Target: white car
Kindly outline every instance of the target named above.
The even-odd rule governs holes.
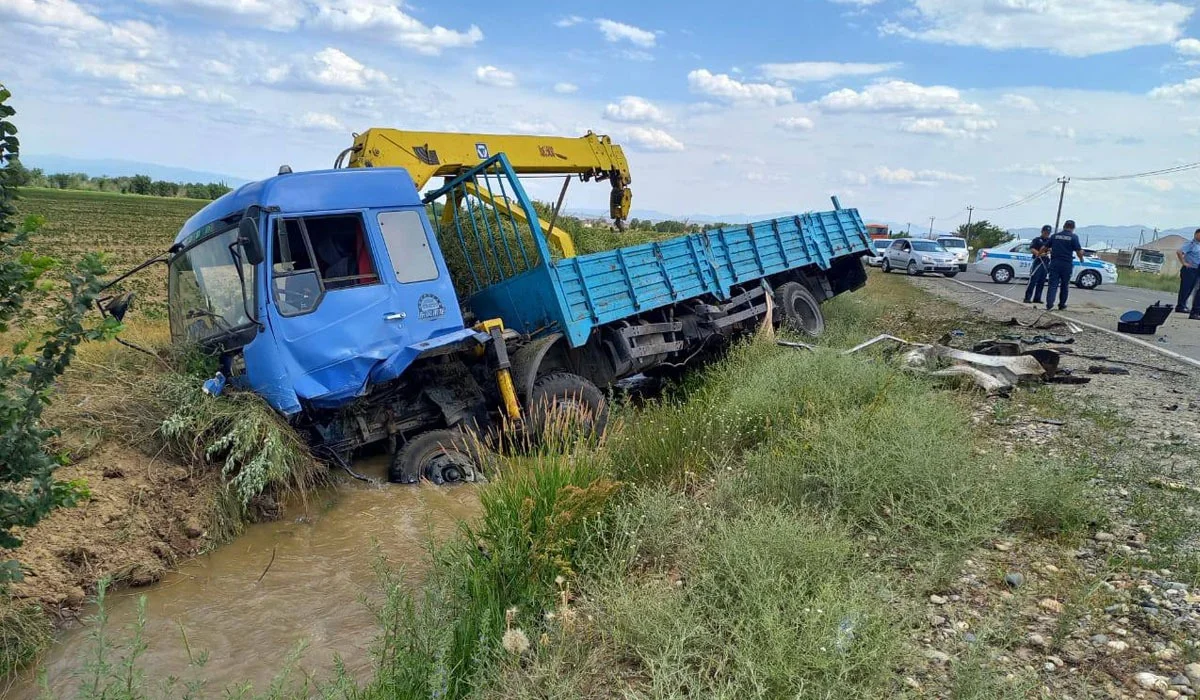
[[[902,270],[911,275],[919,275],[929,272],[935,272],[951,278],[958,274],[959,268],[954,256],[936,241],[924,239],[901,238],[894,240],[885,252],[881,266],[884,273],[894,270]]]
[[[990,276],[995,283],[1008,284],[1016,278],[1029,278],[1032,268],[1033,256],[1030,250],[1030,239],[1018,239],[979,252],[974,268],[976,272]],[[1117,270],[1115,265],[1094,257],[1086,257],[1082,263],[1074,258],[1072,281],[1081,289],[1094,289],[1102,284],[1115,284],[1117,280]]]
[[[968,261],[970,250],[965,239],[957,236],[939,236],[936,240],[954,256],[960,271],[965,272],[968,267]]]
[[[887,249],[892,244],[892,239],[872,239],[872,245],[874,254],[866,258],[866,261],[869,266],[877,267],[881,266],[884,255]]]

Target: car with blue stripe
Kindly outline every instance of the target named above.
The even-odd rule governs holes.
[[[1033,264],[1033,255],[1030,250],[1031,239],[1016,239],[991,248],[980,250],[973,268],[976,272],[990,276],[996,284],[1007,284],[1018,278],[1027,278],[1031,275]],[[1073,262],[1072,280],[1080,289],[1094,289],[1102,284],[1115,284],[1117,280],[1117,270],[1115,265],[1090,255],[1085,250],[1085,257],[1082,263],[1077,258]]]

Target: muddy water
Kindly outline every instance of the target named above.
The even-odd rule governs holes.
[[[394,565],[403,566],[409,578],[417,581],[427,565],[427,543],[454,535],[460,521],[476,514],[479,500],[474,486],[436,487],[424,482],[418,487],[364,484],[346,479],[333,494],[319,494],[308,500],[307,509],[294,506],[283,520],[249,527],[242,537],[186,564],[152,587],[118,592],[109,596],[110,630],[123,634],[136,617],[138,597],[147,597],[145,637],[149,645],[141,663],[152,683],[170,676],[208,678],[208,690],[214,693],[231,684],[247,682],[264,691],[299,642],[308,643],[299,667],[319,679],[327,678],[336,653],[352,673],[363,679],[370,671],[369,645],[375,633],[374,621],[359,599],[365,595],[377,600],[380,596],[372,566],[376,547]],[[65,632],[43,662],[54,697],[71,696],[78,681],[73,674],[90,648],[87,626]],[[201,673],[190,672],[181,627],[194,654],[206,649],[210,659]],[[365,474],[382,480],[386,464],[379,458],[355,466]],[[36,698],[31,673],[8,697]]]

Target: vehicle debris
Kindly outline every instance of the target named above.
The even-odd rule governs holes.
[[[990,395],[1007,395],[1013,387],[1022,382],[1045,379],[1057,371],[1057,361],[1048,357],[1040,358],[1031,352],[1016,355],[986,354],[962,350],[939,344],[925,344],[915,343],[885,333],[841,353],[849,355],[883,342],[893,342],[911,348],[903,355],[903,364],[909,368],[926,372],[932,377],[952,377],[965,376]],[[950,367],[934,368],[940,361],[950,363]],[[1053,351],[1044,350],[1039,352],[1054,355]]]
[[[1089,374],[1127,375],[1131,372],[1126,368],[1109,365],[1090,365],[1087,370]]]
[[[1075,334],[1082,332],[1083,328],[1069,321],[1061,320],[1052,316],[1048,317],[1046,313],[1042,313],[1037,319],[1030,323],[1023,322],[1012,316],[1004,325],[1011,326],[1044,330],[1049,330],[1062,327],[1067,329],[1070,333]]]

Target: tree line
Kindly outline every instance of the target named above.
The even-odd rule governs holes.
[[[40,168],[27,168],[14,160],[7,165],[10,180],[18,187],[39,187],[69,190],[80,190],[169,197],[182,197],[209,200],[215,199],[230,191],[230,187],[222,183],[179,183],[153,179],[146,175],[122,176],[90,176],[84,173],[46,173]]]

